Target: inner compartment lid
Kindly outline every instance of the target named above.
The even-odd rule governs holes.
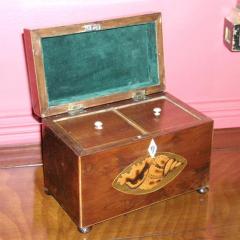
[[[36,88],[35,93],[32,89],[32,95],[37,95],[37,99],[33,105],[34,111],[37,115],[43,117],[57,114],[80,108],[86,108],[99,105],[131,98],[141,90],[146,95],[164,90],[164,77],[161,20],[161,15],[158,13],[127,18],[117,19],[98,22],[45,29],[31,30],[25,30],[24,34],[26,38],[30,37],[30,41],[25,41],[26,45],[31,42],[32,57],[34,65],[34,74],[29,74],[31,86],[36,82]],[[27,60],[31,59],[27,51]],[[31,68],[30,63],[27,67]]]
[[[137,129],[132,126],[126,121],[119,116],[115,112],[110,111],[106,112],[99,113],[91,114],[83,116],[79,115],[74,117],[56,121],[57,125],[62,128],[66,134],[75,140],[78,144],[80,146],[84,149],[92,148],[100,146],[103,146],[111,144],[115,144],[121,142],[127,141],[132,138],[135,138],[142,133]],[[98,120],[103,124],[102,130],[98,130],[95,128],[95,124]]]

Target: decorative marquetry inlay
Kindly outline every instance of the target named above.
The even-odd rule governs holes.
[[[174,153],[168,152],[160,152],[162,153],[157,153],[155,157],[142,157],[138,159],[130,165],[123,170],[115,179],[112,184],[115,189],[124,193],[129,194],[138,195],[150,193],[159,190],[172,181],[181,173],[187,164],[187,160],[183,157]]]

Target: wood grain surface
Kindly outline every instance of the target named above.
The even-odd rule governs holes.
[[[112,187],[112,183],[117,176],[128,166],[140,157],[146,155],[151,139],[150,138],[130,144],[113,148],[107,151],[102,151],[81,157],[82,175],[83,226],[88,226],[96,223],[146,206],[159,201],[197,189],[202,186],[206,185],[208,181],[209,161],[210,160],[211,132],[212,125],[209,123],[192,128],[168,134],[154,138],[159,152],[163,151],[176,153],[187,159],[188,164],[179,176],[159,191],[156,191],[149,194],[138,196],[128,194],[124,194],[116,190]],[[186,142],[189,143],[186,148]]]
[[[43,182],[42,167],[30,167],[6,169],[0,169],[0,240],[6,240],[19,239],[23,240],[38,239],[36,240],[54,239],[61,240],[66,239],[77,240],[124,240],[129,239],[134,240],[138,240],[142,239],[147,240],[167,240],[171,239],[178,240],[213,240],[217,239],[232,240],[236,240],[240,239],[240,213],[239,209],[240,205],[240,190],[239,186],[240,178],[240,170],[239,166],[240,156],[240,150],[236,149],[220,149],[213,152],[210,180],[210,192],[205,195],[200,195],[195,192],[183,195],[173,199],[156,204],[146,208],[102,223],[95,226],[89,234],[83,235],[78,232],[75,225],[63,210],[51,196],[47,196],[43,191]]]
[[[155,141],[158,146],[158,151],[162,151],[173,152],[187,158],[188,164],[181,175],[177,176],[177,180],[170,183],[160,191],[153,192],[147,195],[137,196],[122,193],[113,189],[112,184],[117,175],[126,167],[140,157],[146,155],[151,138],[147,138],[140,141],[136,141],[131,144],[115,147],[107,151],[100,151],[96,153],[84,155],[78,160],[78,156],[57,137],[47,127],[43,133],[43,158],[45,174],[45,186],[74,221],[79,226],[89,226],[97,223],[146,206],[156,202],[188,192],[192,191],[207,184],[208,180],[208,176],[211,140],[212,132],[212,123],[210,122],[201,125],[156,137]],[[190,144],[186,148],[186,142],[195,144]],[[78,173],[81,180],[82,181],[78,181]],[[80,207],[78,206],[79,201]]]
[[[27,165],[42,165],[41,148],[40,144],[35,144],[33,145],[29,145],[21,146],[23,145],[15,146],[17,145],[11,146],[0,147],[0,168],[7,167],[5,168]],[[240,136],[240,129],[236,128],[231,128],[227,129],[214,129],[213,147],[219,149],[219,148],[223,148],[227,146],[237,149],[239,148]]]
[[[79,199],[79,194],[81,190],[79,187],[79,177],[78,156],[61,140],[54,135],[49,129],[45,129],[43,133],[43,139],[44,139],[42,147],[43,164],[44,176],[44,187],[48,194],[50,194],[56,198],[59,203],[71,217],[78,226],[80,221],[80,217],[79,210],[80,212]],[[48,147],[50,147],[52,151],[48,151]]]
[[[194,124],[199,123],[200,117],[190,113],[176,105],[177,104],[172,103],[167,99],[159,99],[161,100],[156,100],[140,104],[132,105],[134,106],[120,108],[119,111],[149,132],[162,131],[169,129],[175,129],[179,128],[184,127],[188,124]],[[161,108],[161,113],[159,117],[156,117],[153,112],[153,108]]]
[[[103,151],[108,148],[117,147],[125,144],[129,144],[137,140],[149,137],[153,138],[162,135],[169,133],[176,133],[181,130],[202,125],[203,124],[207,124],[214,122],[209,118],[168,93],[158,93],[149,96],[147,100],[138,102],[132,100],[118,102],[118,104],[114,103],[102,106],[99,110],[93,111],[86,111],[80,114],[79,113],[73,116],[66,115],[66,114],[43,119],[43,126],[51,129],[60,139],[64,138],[65,143],[80,155],[83,156],[83,149],[85,154],[89,154],[98,151]],[[156,118],[153,113],[153,109],[155,105],[163,107],[163,112],[161,113],[161,117]],[[93,124],[97,121],[101,121],[103,124],[103,130],[96,130]]]
[[[84,148],[89,148],[103,145],[108,143],[122,141],[120,140],[125,139],[132,138],[138,136],[141,132],[134,128],[115,113],[113,112],[105,112],[101,113],[94,114],[88,115],[71,118],[67,118],[64,120],[56,122],[62,129],[65,133],[74,139],[78,144]],[[100,120],[103,124],[103,129],[99,130],[95,129],[94,123]]]

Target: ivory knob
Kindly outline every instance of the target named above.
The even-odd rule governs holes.
[[[153,110],[155,116],[160,116],[161,112],[161,108],[157,107],[156,106]]]
[[[95,129],[101,130],[102,128],[103,130],[103,123],[101,121],[97,121],[94,123]]]

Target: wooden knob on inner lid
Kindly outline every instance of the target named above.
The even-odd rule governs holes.
[[[155,116],[160,116],[161,112],[161,108],[157,107],[153,109],[153,110]]]
[[[97,121],[94,123],[95,129],[101,130],[102,128],[103,130],[103,123],[101,121]]]

